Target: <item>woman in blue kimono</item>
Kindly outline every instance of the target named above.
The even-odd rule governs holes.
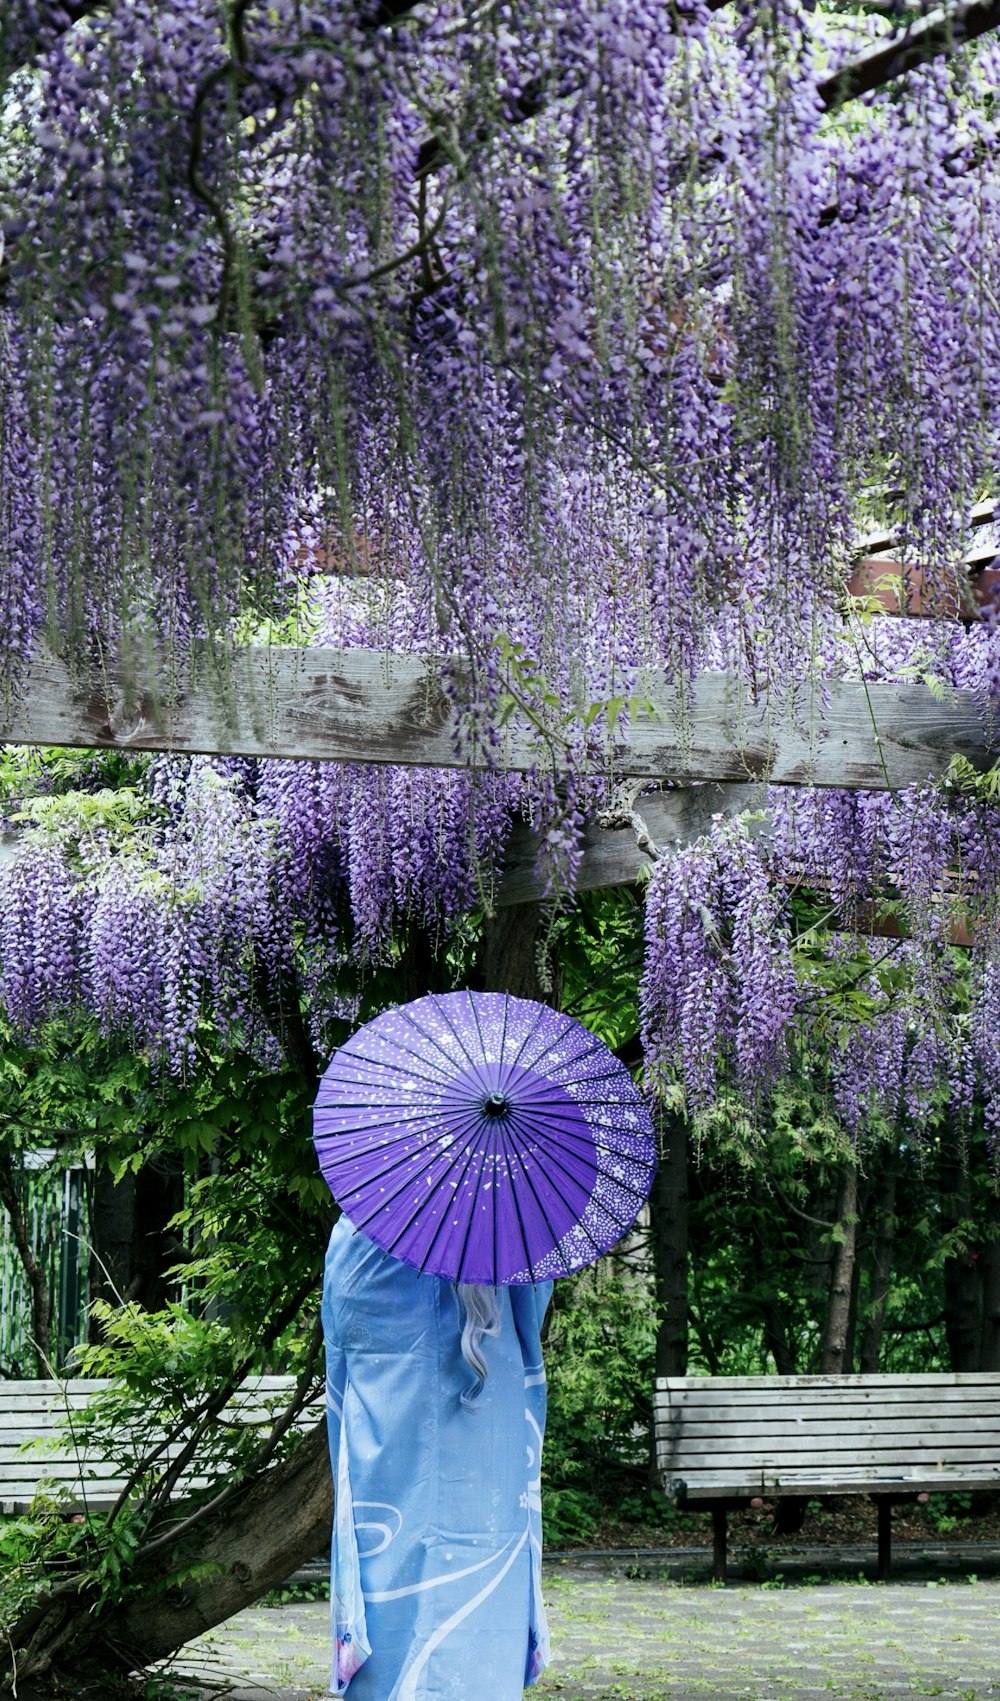
[[[547,1634],[540,1587],[541,1533],[540,1469],[546,1393],[539,1331],[552,1286],[460,1287],[389,1257],[342,1215],[333,1231],[327,1254],[323,1301],[327,1364],[327,1407],[335,1499],[332,1565],[333,1693],[358,1701],[517,1701],[547,1663]]]

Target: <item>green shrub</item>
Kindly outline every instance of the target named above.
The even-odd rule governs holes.
[[[597,1495],[589,1491],[570,1486],[548,1488],[543,1494],[543,1523],[545,1544],[548,1549],[592,1541],[598,1529],[602,1510],[600,1499]]]

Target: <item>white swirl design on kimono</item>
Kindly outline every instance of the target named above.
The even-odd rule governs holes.
[[[398,1535],[403,1525],[403,1516],[398,1508],[388,1503],[369,1501],[355,1501],[353,1505],[355,1534],[359,1534],[363,1530],[380,1532],[383,1538],[376,1546],[358,1547],[359,1557],[370,1557],[383,1552]],[[391,1513],[395,1528],[391,1523],[357,1516],[360,1510],[373,1510]]]

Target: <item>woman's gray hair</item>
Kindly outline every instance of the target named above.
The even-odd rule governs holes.
[[[457,1283],[456,1290],[462,1314],[461,1352],[476,1379],[460,1396],[462,1406],[467,1410],[474,1410],[484,1387],[489,1367],[482,1349],[483,1336],[497,1337],[500,1330],[500,1311],[495,1288],[487,1285],[470,1283]]]

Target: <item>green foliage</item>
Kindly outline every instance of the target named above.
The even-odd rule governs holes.
[[[64,1164],[112,1139],[125,1122],[140,1123],[151,1092],[151,1074],[145,1058],[102,1037],[93,1023],[49,1022],[29,1039],[0,1016],[0,1137],[18,1137],[30,1146],[55,1148]],[[169,1093],[169,1083],[160,1090]]]
[[[86,1413],[110,1431],[117,1425],[129,1427],[130,1413],[148,1414],[154,1406],[163,1417],[197,1407],[208,1392],[229,1376],[234,1368],[233,1346],[228,1329],[222,1323],[198,1317],[176,1302],[154,1314],[131,1302],[117,1307],[99,1299],[92,1302],[91,1317],[101,1328],[103,1340],[78,1349],[73,1373],[86,1378],[114,1378],[113,1385],[96,1397]]]
[[[6,813],[26,799],[70,792],[83,793],[96,790],[128,788],[134,784],[153,759],[148,754],[119,751],[6,745],[0,748],[0,805]]]
[[[616,1514],[623,1522],[665,1528],[677,1526],[685,1515],[679,1514],[674,1503],[655,1485],[640,1493],[625,1493],[618,1498],[616,1504]]]
[[[109,1602],[124,1600],[133,1590],[132,1574],[143,1536],[144,1520],[135,1508],[127,1508],[112,1522],[103,1514],[70,1515],[60,1499],[39,1493],[29,1514],[0,1520],[0,1623],[11,1624],[55,1582],[75,1585],[96,1613]]]
[[[178,1302],[152,1313],[133,1303],[116,1307],[97,1299],[90,1308],[104,1339],[78,1351],[75,1374],[108,1380],[85,1408],[68,1411],[52,1446],[63,1447],[69,1438],[74,1452],[102,1460],[125,1485],[112,1512],[71,1517],[63,1490],[43,1485],[28,1516],[0,1522],[0,1621],[11,1623],[56,1579],[74,1581],[95,1612],[149,1586],[144,1564],[147,1543],[171,1517],[167,1501],[177,1477],[197,1475],[199,1487],[185,1490],[189,1511],[252,1475],[262,1461],[277,1462],[298,1444],[300,1434],[284,1422],[285,1396],[265,1398],[244,1420],[236,1417],[229,1403],[232,1391],[250,1370],[259,1368],[275,1333],[273,1310],[258,1331],[256,1351],[248,1351],[248,1340],[219,1319],[201,1316]],[[198,1559],[196,1548],[157,1581],[163,1589],[204,1581],[215,1567]],[[286,1354],[302,1372],[303,1389],[315,1375],[316,1333],[309,1339],[286,1340]]]
[[[580,1545],[592,1541],[599,1526],[603,1511],[602,1499],[594,1492],[568,1484],[561,1486],[546,1485],[543,1492],[543,1523],[545,1544],[548,1549],[556,1549],[568,1545]]]
[[[956,754],[951,758],[941,786],[994,805],[1000,797],[1000,762],[983,772],[979,772],[967,758]]]
[[[586,1455],[598,1462],[607,1448],[619,1457],[644,1457],[644,1439],[636,1446],[634,1432],[637,1421],[648,1413],[656,1329],[655,1308],[648,1285],[626,1266],[609,1259],[556,1286],[546,1340],[546,1360],[549,1385],[548,1469],[551,1480],[557,1480],[560,1455],[565,1449],[570,1471],[588,1468],[581,1462]]]
[[[562,1007],[615,1050],[635,1038],[639,1027],[638,990],[643,948],[643,909],[638,893],[627,887],[582,894],[568,920],[560,946],[560,959],[563,975]]]
[[[40,1501],[31,1512],[15,1517],[0,1517],[0,1624],[11,1624],[30,1606],[46,1583],[49,1567],[54,1574],[73,1566],[74,1556],[80,1545],[80,1527],[67,1522],[52,1509],[47,1510]]]
[[[292,1070],[267,1072],[245,1057],[206,1058],[204,1069],[160,1105],[158,1119],[146,1141],[124,1128],[108,1150],[116,1174],[138,1167],[166,1149],[180,1159],[190,1179],[185,1205],[172,1221],[187,1250],[173,1272],[193,1305],[223,1310],[228,1330],[242,1351],[261,1337],[261,1323],[292,1307],[286,1331],[275,1349],[283,1369],[294,1340],[295,1296],[318,1290],[321,1261],[331,1220],[330,1192],[317,1169],[311,1141],[311,1086]]]
[[[557,1284],[547,1326],[546,1349],[549,1401],[543,1469],[543,1506],[547,1544],[587,1541],[596,1529],[608,1492],[623,1479],[646,1472],[656,1323],[651,1289],[629,1267],[606,1260],[600,1266]]]
[[[924,1511],[928,1522],[936,1534],[943,1535],[962,1527],[970,1521],[972,1500],[971,1494],[959,1491],[947,1493],[929,1495]]]
[[[618,695],[574,703],[567,709],[563,694],[548,680],[538,659],[529,653],[524,643],[500,632],[495,640],[507,686],[498,703],[496,725],[502,729],[516,714],[524,718],[536,734],[540,752],[544,752],[554,769],[566,766],[565,758],[571,749],[572,736],[581,724],[593,744],[597,739],[610,756],[616,743],[620,743],[629,722],[659,718],[656,706],[647,695]]]
[[[259,1598],[257,1605],[266,1608],[276,1608],[291,1604],[300,1604],[330,1600],[330,1580],[327,1576],[300,1582],[292,1581],[281,1588],[269,1591]]]
[[[80,1350],[75,1370],[85,1377],[110,1379],[81,1414],[73,1413],[72,1432],[78,1446],[112,1463],[117,1474],[133,1484],[132,1494],[139,1506],[155,1506],[160,1499],[163,1480],[180,1450],[188,1449],[209,1489],[249,1472],[267,1426],[286,1406],[283,1395],[265,1403],[268,1419],[242,1422],[219,1418],[220,1403],[251,1369],[260,1368],[243,1340],[222,1320],[197,1316],[178,1302],[153,1313],[131,1304],[116,1308],[98,1299],[91,1310],[104,1335],[100,1343]],[[298,1436],[290,1429],[276,1445],[277,1458],[297,1443]],[[267,1329],[258,1343],[262,1354],[267,1345]]]

